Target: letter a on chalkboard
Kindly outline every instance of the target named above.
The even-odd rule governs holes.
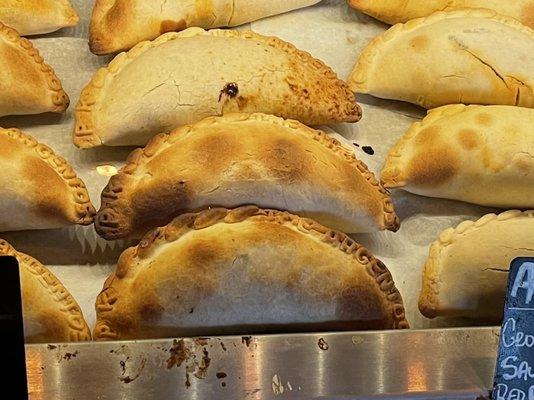
[[[517,297],[519,288],[527,290],[525,302],[528,304],[530,303],[534,294],[534,262],[523,262],[520,267],[516,277],[515,277],[511,293],[511,297]]]

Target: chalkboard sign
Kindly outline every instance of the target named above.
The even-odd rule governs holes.
[[[502,329],[500,337],[492,400],[534,400],[534,258],[516,258],[512,263],[510,268]]]

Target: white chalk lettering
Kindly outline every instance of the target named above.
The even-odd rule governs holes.
[[[534,335],[526,334],[521,331],[516,331],[516,322],[514,318],[508,318],[504,325],[502,335],[502,340],[504,347],[508,348],[513,347],[527,347],[529,348],[534,346]]]
[[[513,284],[511,294],[512,297],[517,297],[518,291],[520,289],[526,289],[527,291],[525,303],[529,304],[534,294],[534,263],[530,262],[524,262],[520,267]],[[526,274],[526,280],[524,279]]]
[[[517,367],[514,365],[508,365],[509,359],[512,363],[513,362],[517,361],[517,357],[513,356],[510,356],[501,361],[501,367],[506,370],[511,369],[512,369],[513,372],[511,374],[507,373],[503,374],[503,379],[508,380],[514,379],[517,374]]]
[[[508,392],[508,388],[506,384],[500,383],[494,387],[493,394],[492,398],[495,400],[507,400],[506,396]]]
[[[508,400],[525,400],[526,396],[525,392],[519,389],[515,388],[511,390],[510,390],[508,398]]]
[[[510,390],[506,384],[499,383],[494,387],[492,399],[495,400],[527,400],[526,393],[520,389],[514,388]],[[531,386],[529,390],[529,395],[528,400],[534,400],[534,397],[530,398],[530,393],[534,386]]]
[[[510,370],[510,372],[502,375],[505,380],[522,379],[526,381],[530,378],[534,378],[534,374],[532,370],[527,361],[521,361],[518,366],[514,365],[518,360],[518,357],[514,356],[507,356],[501,363],[501,367],[505,370]]]

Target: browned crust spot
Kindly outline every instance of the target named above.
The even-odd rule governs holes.
[[[491,114],[483,112],[480,112],[482,113],[476,115],[475,119],[477,123],[485,127],[490,126],[491,126],[493,122],[493,118]]]
[[[534,1],[531,1],[524,6],[522,12],[522,16],[521,20],[523,24],[532,28],[534,28]]]
[[[423,35],[419,35],[412,38],[409,43],[411,48],[416,52],[420,53],[423,52],[429,48],[429,39],[427,36]]]
[[[461,129],[458,133],[458,139],[461,146],[466,150],[473,150],[480,146],[480,139],[477,132],[473,129]]]
[[[163,20],[161,23],[160,28],[160,32],[161,34],[169,32],[178,32],[183,30],[187,28],[187,24],[185,20],[182,19],[178,21],[170,20]]]
[[[430,187],[436,185],[440,185],[445,183],[454,177],[458,169],[458,162],[456,154],[450,149],[446,147],[438,147],[421,151],[416,154],[408,165],[407,178],[415,185]]]
[[[460,104],[456,105],[449,105],[428,111],[427,115],[422,121],[414,123],[405,134],[397,142],[387,155],[385,165],[381,173],[381,178],[386,188],[395,188],[404,186],[411,178],[406,171],[406,166],[402,165],[401,159],[409,143],[413,140],[415,145],[421,148],[430,144],[435,145],[439,139],[440,127],[432,125],[441,119],[461,113],[474,108],[479,108],[483,110],[485,106],[468,106]]]
[[[121,33],[124,23],[128,16],[128,3],[123,0],[96,0],[94,5],[89,28],[89,47],[91,52],[98,55],[110,53],[109,48],[112,44],[114,40],[114,36]]]
[[[213,208],[197,213],[184,214],[174,220],[165,227],[157,228],[145,235],[137,247],[130,248],[120,257],[115,274],[107,280],[96,302],[98,321],[94,331],[94,339],[99,340],[113,340],[120,339],[120,333],[105,318],[105,313],[112,311],[119,295],[113,287],[113,281],[127,278],[129,266],[137,260],[141,260],[151,256],[158,247],[166,243],[171,243],[179,239],[188,231],[205,229],[219,223],[230,224],[242,222],[250,218],[263,218],[270,223],[277,224],[291,224],[304,234],[311,235],[347,254],[352,255],[359,263],[365,267],[368,274],[372,277],[387,300],[392,304],[394,328],[399,329],[409,328],[401,295],[396,288],[391,274],[383,263],[377,259],[365,248],[343,233],[338,231],[327,228],[310,219],[302,218],[287,212],[259,208],[255,206],[245,206],[233,209]]]
[[[415,138],[415,145],[422,148],[436,144],[439,139],[441,127],[437,126],[430,126],[423,129],[419,132]]]

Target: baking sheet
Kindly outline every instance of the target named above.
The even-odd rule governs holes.
[[[133,148],[110,148],[102,147],[81,151],[72,144],[73,111],[81,90],[98,68],[107,64],[112,57],[99,57],[90,53],[87,45],[88,23],[94,0],[73,0],[73,4],[80,13],[81,21],[77,27],[65,29],[49,35],[30,38],[49,64],[54,68],[71,100],[71,105],[65,116],[39,115],[0,118],[0,127],[16,126],[48,145],[69,161],[87,185],[95,207],[100,206],[100,193],[110,178],[98,174],[97,166],[110,165],[120,168]],[[494,210],[453,201],[426,198],[395,190],[393,197],[401,222],[401,229],[396,233],[388,232],[354,235],[355,239],[367,247],[388,266],[403,297],[409,322],[413,328],[419,328],[468,324],[460,320],[429,320],[421,316],[417,308],[417,299],[421,284],[421,271],[428,253],[428,248],[441,231],[466,219],[475,219]],[[325,0],[317,5],[252,23],[249,27],[261,34],[279,36],[327,63],[343,79],[347,78],[360,51],[377,35],[386,30],[387,26],[350,8],[344,0]],[[98,237],[91,227],[73,227],[48,231],[19,232],[2,234],[15,248],[36,258],[49,267],[77,299],[90,326],[94,326],[95,319],[94,302],[107,276],[114,270],[116,261],[124,248],[135,243],[107,242]],[[363,109],[363,118],[358,124],[339,124],[324,128],[342,135],[360,158],[376,173],[380,171],[387,152],[412,123],[424,115],[424,110],[412,105],[361,95],[357,98]],[[361,151],[361,146],[371,146],[375,152],[373,156]]]

